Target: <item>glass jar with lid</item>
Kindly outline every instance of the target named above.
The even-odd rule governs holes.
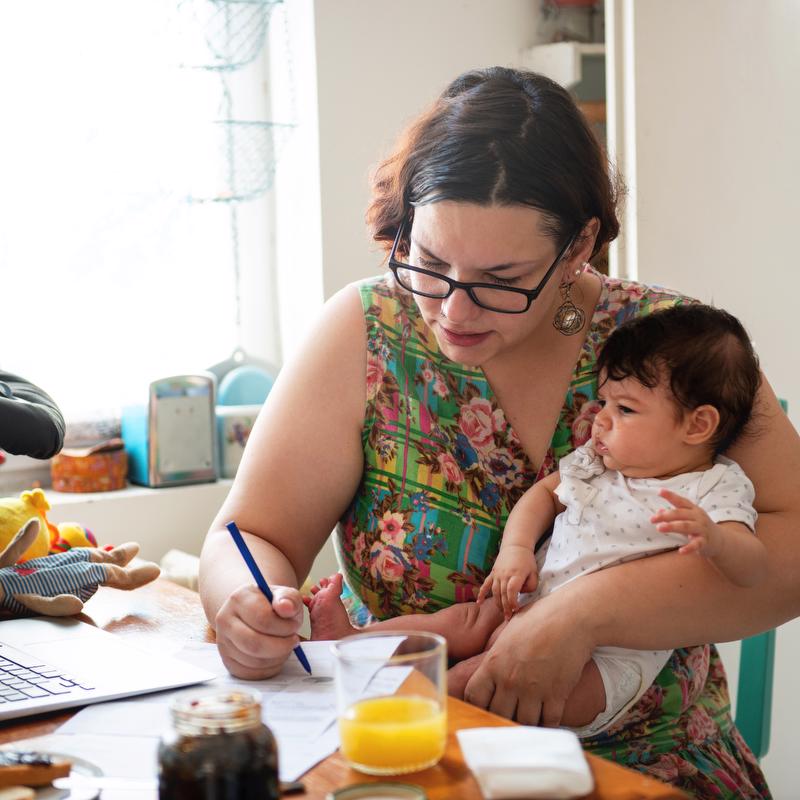
[[[275,800],[279,797],[278,758],[276,742],[269,728],[262,722],[260,696],[243,690],[226,690],[217,692],[182,695],[172,705],[173,730],[162,738],[159,748],[159,798],[173,800]]]

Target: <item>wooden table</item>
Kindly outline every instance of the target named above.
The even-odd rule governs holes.
[[[135,641],[138,637],[152,644],[153,637],[167,637],[174,640],[214,641],[214,635],[206,621],[197,594],[164,580],[160,580],[133,592],[102,588],[89,602],[83,619]],[[482,800],[479,787],[464,763],[455,734],[456,730],[469,727],[508,726],[514,723],[463,702],[450,698],[448,702],[448,740],[445,755],[436,767],[396,780],[423,785],[430,800]],[[678,790],[605,760],[586,754],[597,785],[587,800],[638,800],[643,797],[658,800],[685,800],[686,796]],[[329,791],[349,784],[393,779],[367,777],[349,768],[337,752],[323,761],[302,778],[306,788],[305,800],[323,800]],[[13,722],[0,723],[0,744],[51,733],[75,712],[64,711]]]

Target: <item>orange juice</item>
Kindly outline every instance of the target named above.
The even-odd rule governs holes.
[[[339,720],[342,755],[354,768],[373,774],[395,774],[420,770],[437,763],[444,753],[446,740],[446,713],[439,703],[432,699],[416,695],[376,697],[360,701],[351,706]]]

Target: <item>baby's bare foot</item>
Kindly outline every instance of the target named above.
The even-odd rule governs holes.
[[[348,615],[340,597],[342,589],[342,575],[337,573],[327,578],[323,578],[320,583],[312,588],[312,596],[304,600],[309,609],[312,640],[330,640],[339,639],[357,632],[350,623]]]

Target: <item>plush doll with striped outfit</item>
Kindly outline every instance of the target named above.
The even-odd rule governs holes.
[[[90,547],[76,547],[65,552],[32,559],[17,564],[21,555],[26,552],[39,536],[40,524],[36,517],[26,523],[0,555],[0,616],[22,616],[34,614],[53,616],[67,616],[80,613],[85,602],[103,585],[121,589],[133,589],[153,581],[161,573],[157,565],[146,561],[130,567],[129,562],[138,554],[139,546],[135,543],[126,543],[108,550]]]

